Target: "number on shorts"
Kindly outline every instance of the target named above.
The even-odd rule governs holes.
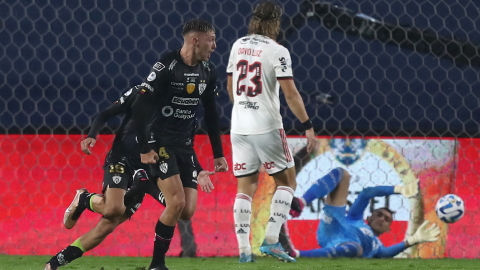
[[[169,158],[169,156],[165,149],[165,147],[160,147],[159,150],[159,154],[158,152],[159,157],[161,157],[167,159]]]
[[[114,165],[110,165],[110,173],[112,173],[123,174],[124,172],[124,167],[118,164]]]

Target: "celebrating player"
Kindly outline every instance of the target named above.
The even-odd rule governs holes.
[[[418,194],[418,182],[413,182],[406,185],[368,187],[363,190],[355,201],[346,216],[346,207],[350,178],[349,172],[341,168],[335,168],[326,175],[315,182],[305,193],[301,198],[293,198],[292,209],[289,213],[294,217],[298,217],[304,207],[317,198],[321,198],[328,194],[323,210],[324,215],[317,231],[317,241],[322,248],[303,251],[293,251],[291,255],[297,257],[355,257],[378,258],[391,258],[409,247],[420,243],[437,241],[440,230],[435,224],[427,228],[429,222],[425,221],[412,236],[407,237],[405,241],[386,248],[377,237],[389,231],[393,219],[392,211],[387,208],[380,208],[373,211],[371,216],[367,218],[367,223],[363,221],[364,212],[371,198],[379,196],[386,196],[394,194],[401,194],[408,199]]]
[[[275,2],[265,1],[259,3],[254,9],[249,26],[249,34],[237,40],[231,50],[227,71],[227,87],[233,106],[231,126],[231,137],[234,173],[238,180],[238,189],[234,207],[234,218],[236,234],[239,246],[240,259],[241,263],[254,261],[249,240],[250,230],[251,206],[252,198],[258,186],[259,169],[262,164],[269,175],[273,176],[278,187],[272,199],[269,222],[267,226],[265,239],[260,249],[262,253],[274,256],[286,261],[295,262],[295,260],[286,254],[278,240],[281,227],[287,218],[296,185],[294,163],[286,138],[280,113],[279,86],[281,87],[289,107],[298,119],[303,123],[308,143],[307,148],[309,152],[314,148],[316,141],[312,124],[306,112],[303,101],[294,83],[293,79],[290,54],[286,48],[274,42],[279,32],[282,10]]]
[[[139,152],[139,146],[135,139],[136,134],[135,127],[131,120],[131,106],[138,93],[135,88],[126,92],[121,98],[98,115],[93,123],[87,138],[81,142],[82,152],[91,155],[90,147],[95,145],[97,135],[108,119],[119,114],[125,114],[125,117],[116,135],[112,146],[105,159],[103,185],[103,195],[90,193],[85,189],[79,189],[72,202],[65,213],[64,224],[67,229],[73,228],[81,214],[87,209],[104,215],[94,228],[51,258],[45,265],[45,270],[55,270],[82,256],[87,251],[91,250],[97,246],[119,225],[133,215],[140,206],[146,192],[165,207],[164,197],[159,189],[153,182],[145,181],[148,177],[145,170],[141,169],[144,165],[140,162]],[[199,175],[198,180],[201,186],[210,186],[209,172],[203,170]],[[117,213],[123,211],[120,215],[116,214],[111,209],[114,204],[118,207]],[[114,195],[121,193],[121,197]],[[114,196],[110,196],[113,190]],[[128,187],[131,188],[125,193]]]
[[[183,29],[184,44],[181,49],[169,53],[153,66],[153,70],[141,87],[140,93],[133,105],[133,117],[138,126],[141,149],[141,161],[150,165],[152,177],[164,194],[167,207],[156,224],[153,258],[149,269],[168,269],[165,265],[165,254],[168,250],[175,226],[179,218],[188,219],[193,215],[196,209],[197,197],[197,172],[202,170],[193,147],[196,124],[196,112],[200,99],[205,110],[205,121],[213,152],[215,171],[224,172],[228,170],[228,166],[224,158],[215,101],[215,92],[217,79],[215,66],[208,59],[216,47],[215,38],[215,30],[212,25],[202,19],[195,19],[186,22]],[[214,189],[212,184],[207,189]]]

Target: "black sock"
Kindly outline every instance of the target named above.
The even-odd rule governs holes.
[[[155,228],[155,234],[154,249],[152,261],[148,269],[158,267],[165,264],[165,255],[169,248],[170,243],[172,238],[174,234],[175,226],[168,226],[159,221],[158,221]]]
[[[56,269],[61,266],[64,266],[70,262],[82,256],[83,254],[82,250],[79,248],[75,246],[69,246],[63,250],[55,255],[46,263],[50,263],[52,269]]]
[[[91,208],[90,204],[91,197],[97,194],[95,193],[90,193],[86,192],[81,194],[80,193],[79,202],[79,207],[85,208],[93,212],[96,212]]]

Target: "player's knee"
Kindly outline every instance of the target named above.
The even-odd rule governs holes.
[[[110,219],[118,217],[124,214],[125,210],[126,209],[124,205],[119,205],[121,206],[116,206],[108,207],[106,208],[103,214],[105,217]]]
[[[170,209],[176,213],[182,213],[184,209],[186,204],[184,196],[174,196],[167,202],[167,206],[166,207]]]
[[[184,208],[180,217],[181,220],[190,220],[193,216],[195,212],[196,211],[191,209],[185,208]]]

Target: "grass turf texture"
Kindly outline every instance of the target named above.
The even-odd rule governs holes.
[[[430,260],[414,259],[316,259],[300,258],[297,263],[284,263],[270,257],[263,257],[257,258],[257,263],[238,264],[238,258],[167,258],[167,265],[171,270],[180,269],[194,270],[199,269],[298,269],[306,270],[309,269],[339,269],[343,270],[350,269],[382,270],[386,269],[399,270],[403,269],[407,270],[420,269],[431,270],[446,269],[450,270],[465,269],[480,269],[480,260],[454,259],[434,259]],[[150,261],[150,258],[129,257],[88,257],[83,257],[60,269],[65,270],[71,269],[136,270],[146,269]],[[47,256],[16,256],[0,255],[0,270],[8,270],[17,269],[22,270],[42,270],[45,262],[51,257]]]

